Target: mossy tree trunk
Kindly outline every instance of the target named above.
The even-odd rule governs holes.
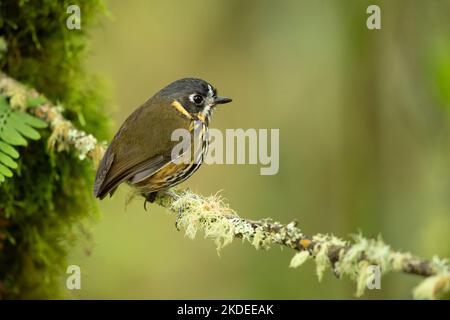
[[[62,278],[67,267],[66,256],[84,220],[95,214],[95,204],[90,192],[93,174],[92,165],[78,161],[76,155],[70,152],[54,153],[48,150],[46,143],[49,133],[41,129],[42,140],[29,142],[28,146],[16,148],[20,154],[14,176],[0,184],[0,298],[56,298],[62,296],[64,285]],[[101,0],[81,0],[77,2],[81,10],[81,30],[68,30],[65,20],[71,15],[66,11],[71,2],[50,0],[40,1],[5,0],[0,2],[0,67],[3,72],[38,90],[52,101],[57,101],[66,107],[65,116],[78,126],[100,138],[106,138],[108,123],[102,111],[104,103],[98,79],[89,74],[83,65],[88,41],[87,30],[105,10]]]

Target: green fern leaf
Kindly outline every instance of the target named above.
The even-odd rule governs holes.
[[[1,152],[0,153],[0,163],[2,163],[8,167],[13,168],[11,169],[15,169],[17,168],[17,164],[12,158],[5,154]]]
[[[47,128],[48,124],[44,121],[29,114],[24,112],[17,111],[15,112],[15,116],[17,116],[19,118],[25,123],[32,127],[39,129]]]
[[[24,113],[19,111],[14,111],[16,112],[11,113],[9,120],[10,124],[11,125],[21,134],[26,137],[33,140],[37,140],[40,138],[40,134],[38,132],[25,122],[22,119],[19,115]]]
[[[0,151],[1,151],[11,157],[15,159],[19,158],[19,154],[16,150],[15,148],[8,144],[3,142],[4,141],[0,141]]]
[[[12,177],[13,174],[12,171],[5,166],[1,164],[0,165],[0,174],[6,177]]]
[[[7,101],[6,96],[0,94],[0,111],[1,113],[2,109],[6,109],[9,108],[9,105]]]
[[[14,173],[9,169],[16,169],[18,165],[14,159],[18,159],[20,155],[13,146],[27,146],[28,144],[27,139],[36,140],[40,139],[42,135],[35,129],[47,128],[47,123],[46,122],[20,110],[12,110],[10,106],[10,102],[6,96],[0,93],[0,183],[4,181],[6,177],[11,177]],[[26,102],[29,107],[37,106],[45,102],[44,98],[39,97]]]
[[[11,145],[23,146],[27,146],[27,142],[22,136],[14,127],[9,125],[9,123],[8,122],[0,132],[0,138],[4,140],[4,142],[5,142]]]

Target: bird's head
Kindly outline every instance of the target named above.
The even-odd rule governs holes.
[[[169,103],[183,113],[185,111],[191,115],[194,119],[198,119],[202,121],[208,121],[216,105],[229,103],[233,99],[218,96],[217,91],[212,85],[202,79],[192,78],[185,78],[175,81],[167,86],[158,93],[159,96],[169,100]]]

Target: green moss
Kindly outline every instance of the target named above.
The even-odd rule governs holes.
[[[14,178],[8,179],[0,186],[0,298],[61,298],[68,250],[78,236],[77,228],[87,219],[95,217],[96,207],[91,192],[94,171],[90,163],[79,160],[76,154],[68,152],[54,153],[47,149],[48,132],[41,130],[42,140],[31,142],[27,148],[18,148],[20,156]],[[102,2],[98,0],[82,0],[77,2],[81,9],[81,30],[70,30],[66,28],[67,8],[71,2],[47,0],[43,1],[10,0],[0,2],[0,26],[1,42],[0,67],[2,71],[36,89],[51,100],[62,104],[66,108],[65,116],[77,126],[101,139],[108,137],[109,122],[103,115],[105,102],[102,96],[102,86],[98,79],[83,68],[88,41],[87,31],[101,13],[105,12]]]

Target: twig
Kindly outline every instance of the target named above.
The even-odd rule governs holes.
[[[450,292],[450,267],[448,261],[435,257],[431,260],[425,260],[408,253],[393,250],[380,239],[367,239],[360,235],[354,236],[352,241],[347,241],[332,235],[318,234],[310,237],[303,234],[295,222],[284,224],[268,219],[254,221],[239,217],[218,194],[205,197],[194,193],[189,190],[158,194],[155,203],[177,214],[182,211],[178,224],[185,229],[186,236],[193,239],[198,231],[203,231],[205,236],[213,239],[219,251],[237,237],[248,242],[258,249],[267,249],[274,245],[281,245],[298,251],[291,261],[290,267],[298,267],[311,258],[315,260],[317,274],[320,281],[327,267],[331,269],[337,277],[346,276],[357,282],[357,296],[362,295],[367,283],[373,276],[373,267],[378,266],[382,274],[389,272],[401,272],[426,278],[413,292],[414,297],[421,299],[428,298],[433,299],[444,293]],[[48,143],[50,148],[54,148],[58,151],[73,149],[78,152],[80,160],[87,158],[97,164],[105,149],[105,144],[100,144],[93,136],[75,128],[72,123],[62,116],[63,108],[47,101],[41,105],[27,111],[49,123],[52,133]],[[4,74],[0,73],[0,90],[16,101],[26,101],[26,97],[35,97],[40,95],[34,90],[30,89]]]

